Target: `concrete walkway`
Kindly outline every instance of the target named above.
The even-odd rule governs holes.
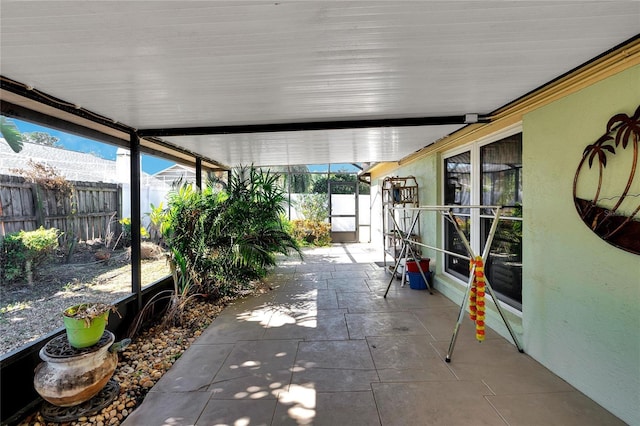
[[[364,425],[444,425],[448,426],[511,425],[614,425],[625,424],[489,329],[484,344],[476,343],[471,321],[463,322],[451,363],[443,362],[458,314],[458,307],[443,296],[404,287],[395,279],[387,299],[382,298],[391,276],[373,262],[382,260],[382,255],[371,245],[352,244],[308,251],[303,262],[293,258],[285,259],[270,278],[275,291],[240,302],[227,308],[152,389],[141,406],[127,418],[125,425]]]

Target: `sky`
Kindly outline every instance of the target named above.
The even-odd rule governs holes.
[[[28,122],[12,119],[21,133],[42,132],[47,133],[60,139],[59,144],[64,148],[68,150],[93,154],[98,157],[109,160],[115,160],[117,147],[115,146],[67,133]],[[176,164],[174,162],[144,154],[142,156],[142,171],[149,174],[154,174],[161,170]]]
[[[112,145],[42,126],[28,122],[15,119],[12,119],[21,133],[42,132],[47,133],[60,139],[59,143],[64,148],[68,150],[87,153],[91,153],[101,158],[109,160],[115,160],[117,147]],[[175,164],[174,162],[145,154],[142,154],[142,171],[149,174],[154,174]],[[349,164],[332,164],[331,167],[332,172],[343,171],[358,171],[358,169]],[[320,165],[308,165],[308,170],[312,172],[327,172],[328,164],[322,164]]]

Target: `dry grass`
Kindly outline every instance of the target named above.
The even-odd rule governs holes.
[[[100,248],[87,243],[80,247],[69,265],[54,261],[40,269],[33,285],[21,284],[0,284],[0,349],[2,354],[12,351],[57,329],[62,326],[62,311],[68,307],[79,303],[90,302],[112,303],[131,292],[131,266],[126,252],[113,252],[108,263],[95,261],[95,254]],[[159,256],[155,259],[142,260],[142,285],[148,284],[170,274],[169,268],[163,256]]]

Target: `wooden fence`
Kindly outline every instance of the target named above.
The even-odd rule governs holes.
[[[117,221],[121,218],[122,204],[122,190],[119,184],[72,181],[73,191],[71,196],[66,196],[59,191],[46,189],[17,176],[0,175],[0,239],[7,234],[23,230],[27,231],[36,229],[42,226],[47,229],[56,228],[63,232],[62,241],[67,242],[71,237],[82,241],[108,237],[109,232],[117,236],[121,227]]]

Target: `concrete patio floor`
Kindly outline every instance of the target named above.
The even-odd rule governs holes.
[[[513,425],[620,425],[624,423],[489,329],[484,343],[476,343],[472,323],[466,319],[460,331],[451,363],[443,362],[460,308],[443,296],[404,287],[395,279],[386,300],[383,296],[391,276],[373,262],[383,260],[377,247],[364,244],[351,244],[307,251],[304,261],[287,257],[269,278],[275,291],[245,300],[228,307],[160,380],[137,409],[124,421],[125,425],[389,425]]]

